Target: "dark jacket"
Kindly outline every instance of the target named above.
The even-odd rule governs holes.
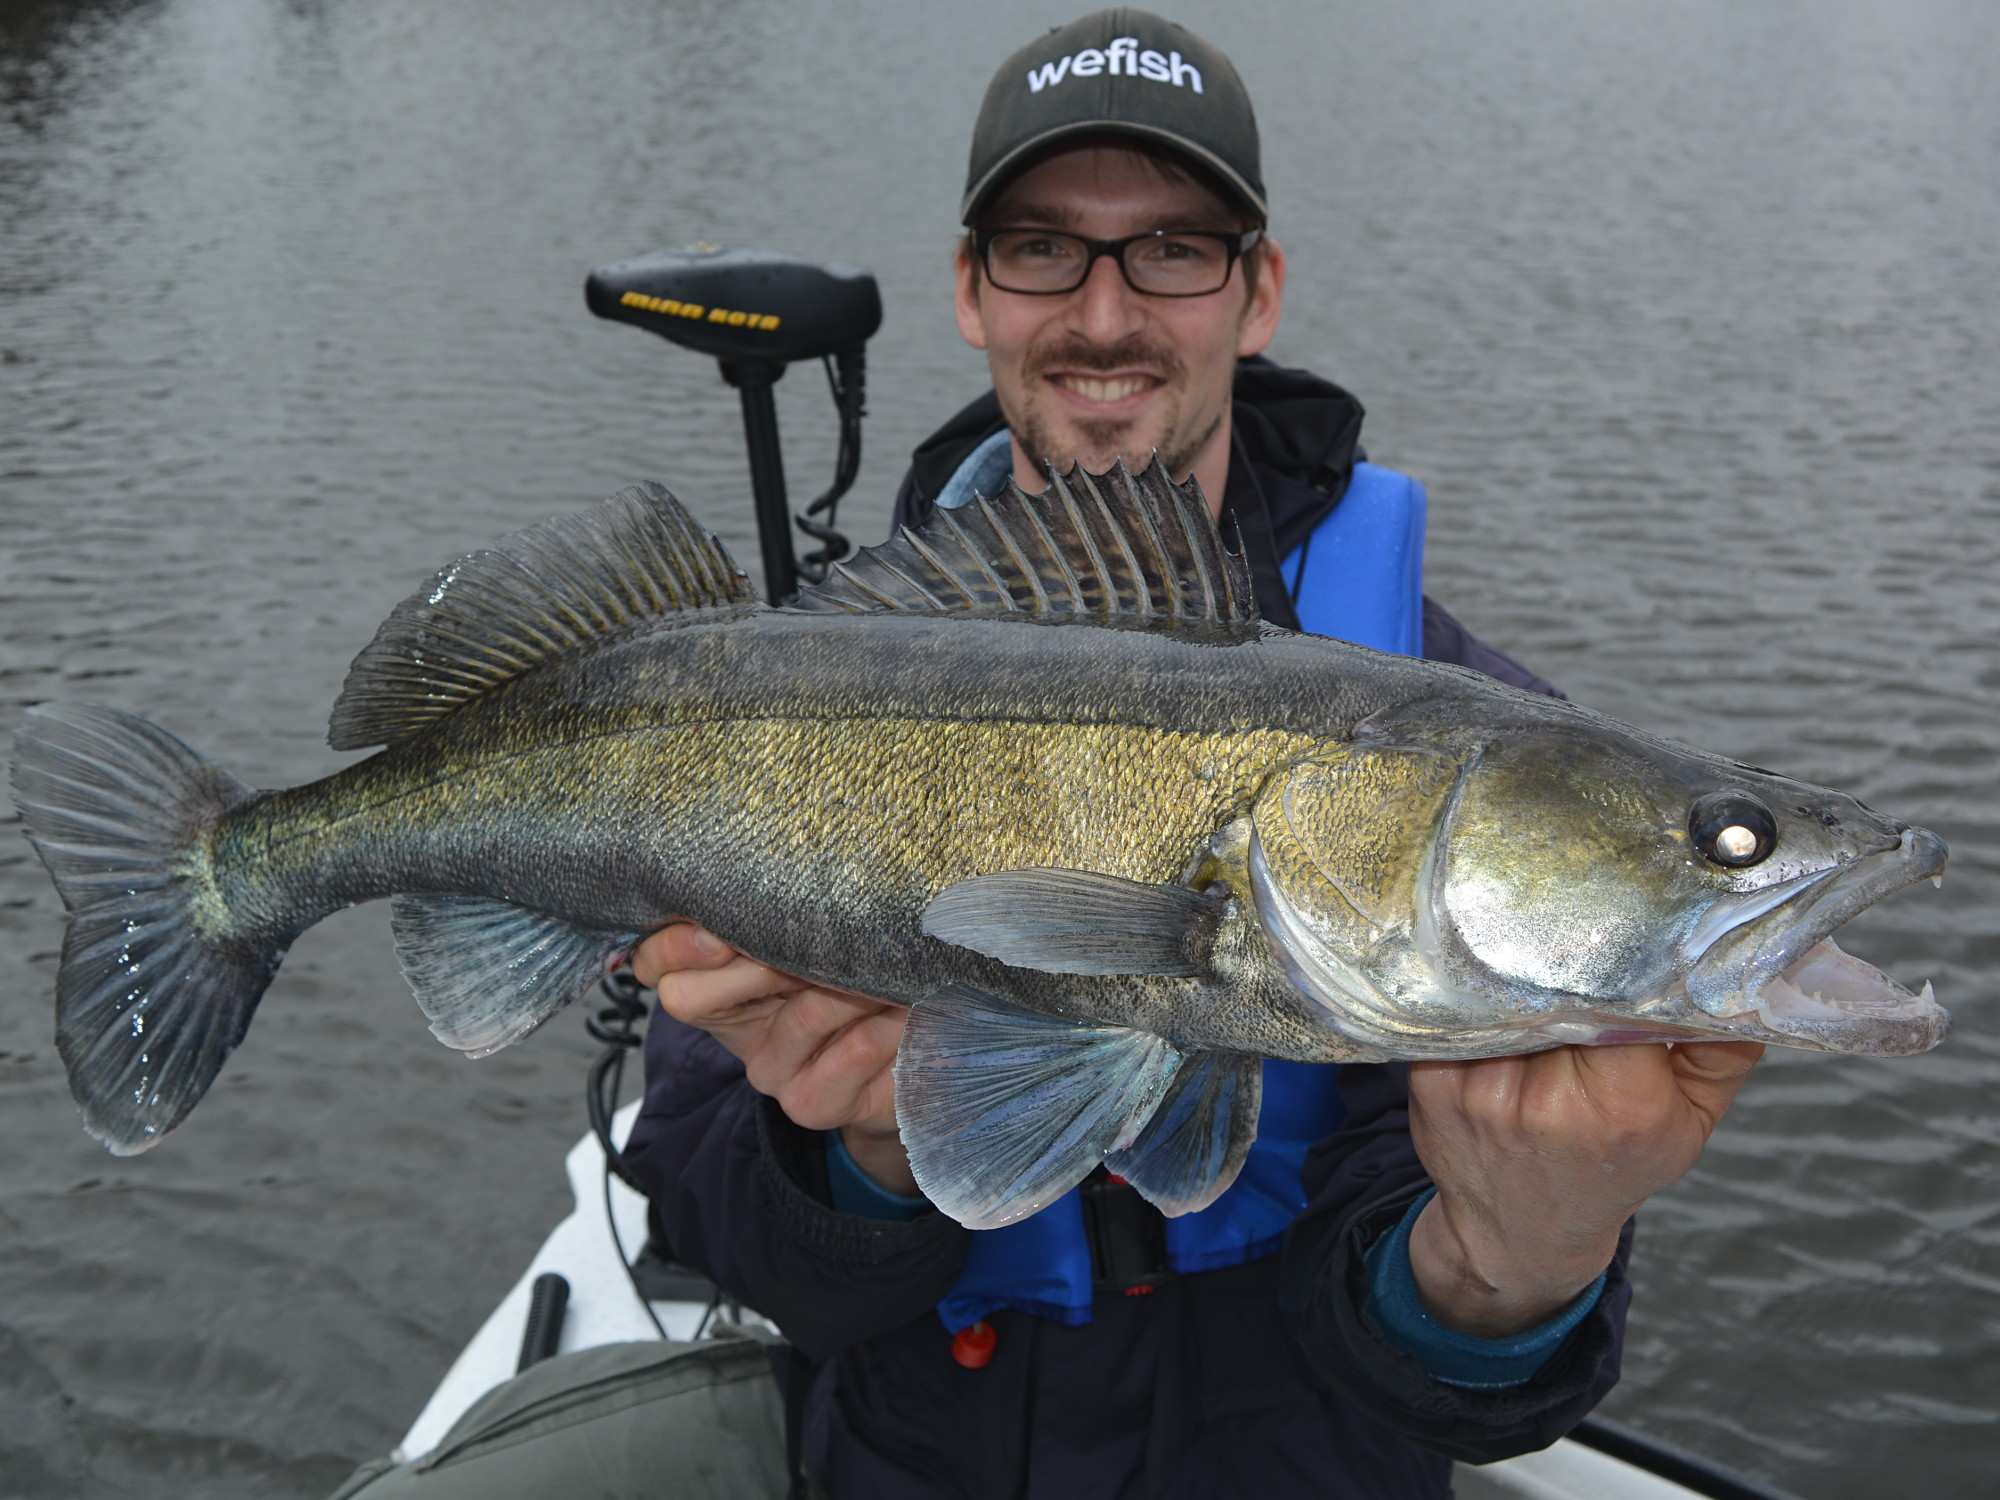
[[[1626,1303],[1629,1229],[1601,1299],[1531,1382],[1480,1392],[1441,1384],[1385,1339],[1367,1316],[1366,1251],[1429,1184],[1408,1133],[1405,1066],[1347,1066],[1340,1073],[1346,1120],[1307,1160],[1308,1203],[1279,1254],[1235,1268],[1168,1279],[1146,1296],[1100,1295],[1090,1324],[1070,1329],[1017,1311],[996,1314],[997,1349],[984,1369],[961,1369],[933,1306],[957,1278],[971,1233],[933,1211],[905,1224],[842,1214],[830,1207],[822,1136],[799,1128],[745,1082],[741,1066],[707,1035],[656,1014],[646,1042],[647,1095],[624,1158],[653,1201],[655,1228],[677,1255],[768,1316],[820,1367],[807,1410],[808,1447],[836,1499],[913,1497],[1374,1497],[1410,1500],[1448,1495],[1450,1458],[1481,1462],[1543,1447],[1573,1426],[1616,1382]],[[1277,565],[1338,502],[1354,460],[1362,409],[1349,395],[1306,374],[1250,361],[1239,371],[1228,497],[1267,619],[1295,621]],[[968,408],[918,450],[898,503],[898,521],[915,520],[969,451],[1000,424],[991,396]],[[1542,691],[1554,691],[1426,600],[1425,653]]]

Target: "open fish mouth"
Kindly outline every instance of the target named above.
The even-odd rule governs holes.
[[[1686,994],[1707,1016],[1748,1024],[1727,1028],[1748,1036],[1763,1028],[1794,1044],[1876,1055],[1902,1055],[1928,1050],[1942,1040],[1951,1026],[1948,1014],[1936,1003],[1930,982],[1914,993],[1873,966],[1844,952],[1830,938],[1835,929],[1885,896],[1924,879],[1940,880],[1948,854],[1942,839],[1925,829],[1906,827],[1894,846],[1771,892],[1755,894],[1697,925],[1695,940],[1709,939],[1686,979]]]
[[[1868,963],[1844,952],[1829,938],[1814,945],[1803,958],[1754,993],[1757,1011],[1775,1020],[1836,1020],[1848,1017],[1869,1017],[1887,1020],[1912,1020],[1937,1008],[1929,980],[1915,994]]]

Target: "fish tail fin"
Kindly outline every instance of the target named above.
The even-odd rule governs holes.
[[[88,1130],[118,1156],[144,1152],[177,1126],[200,1099],[241,1037],[285,950],[286,942],[234,936],[216,929],[227,918],[209,872],[204,836],[222,816],[256,794],[162,729],[133,715],[95,705],[51,704],[31,709],[18,735],[12,770],[13,795],[28,838],[52,876],[69,914],[57,982],[57,1044]]]

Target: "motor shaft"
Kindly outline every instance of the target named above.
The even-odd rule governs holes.
[[[797,594],[798,576],[772,387],[784,372],[785,365],[724,360],[719,363],[724,379],[739,390],[746,436],[767,598],[774,607],[790,602]]]

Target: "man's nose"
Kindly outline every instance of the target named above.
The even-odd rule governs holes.
[[[1147,320],[1138,295],[1127,283],[1115,256],[1103,255],[1096,260],[1081,287],[1074,293],[1068,321],[1072,329],[1094,343],[1113,345],[1144,327]]]

